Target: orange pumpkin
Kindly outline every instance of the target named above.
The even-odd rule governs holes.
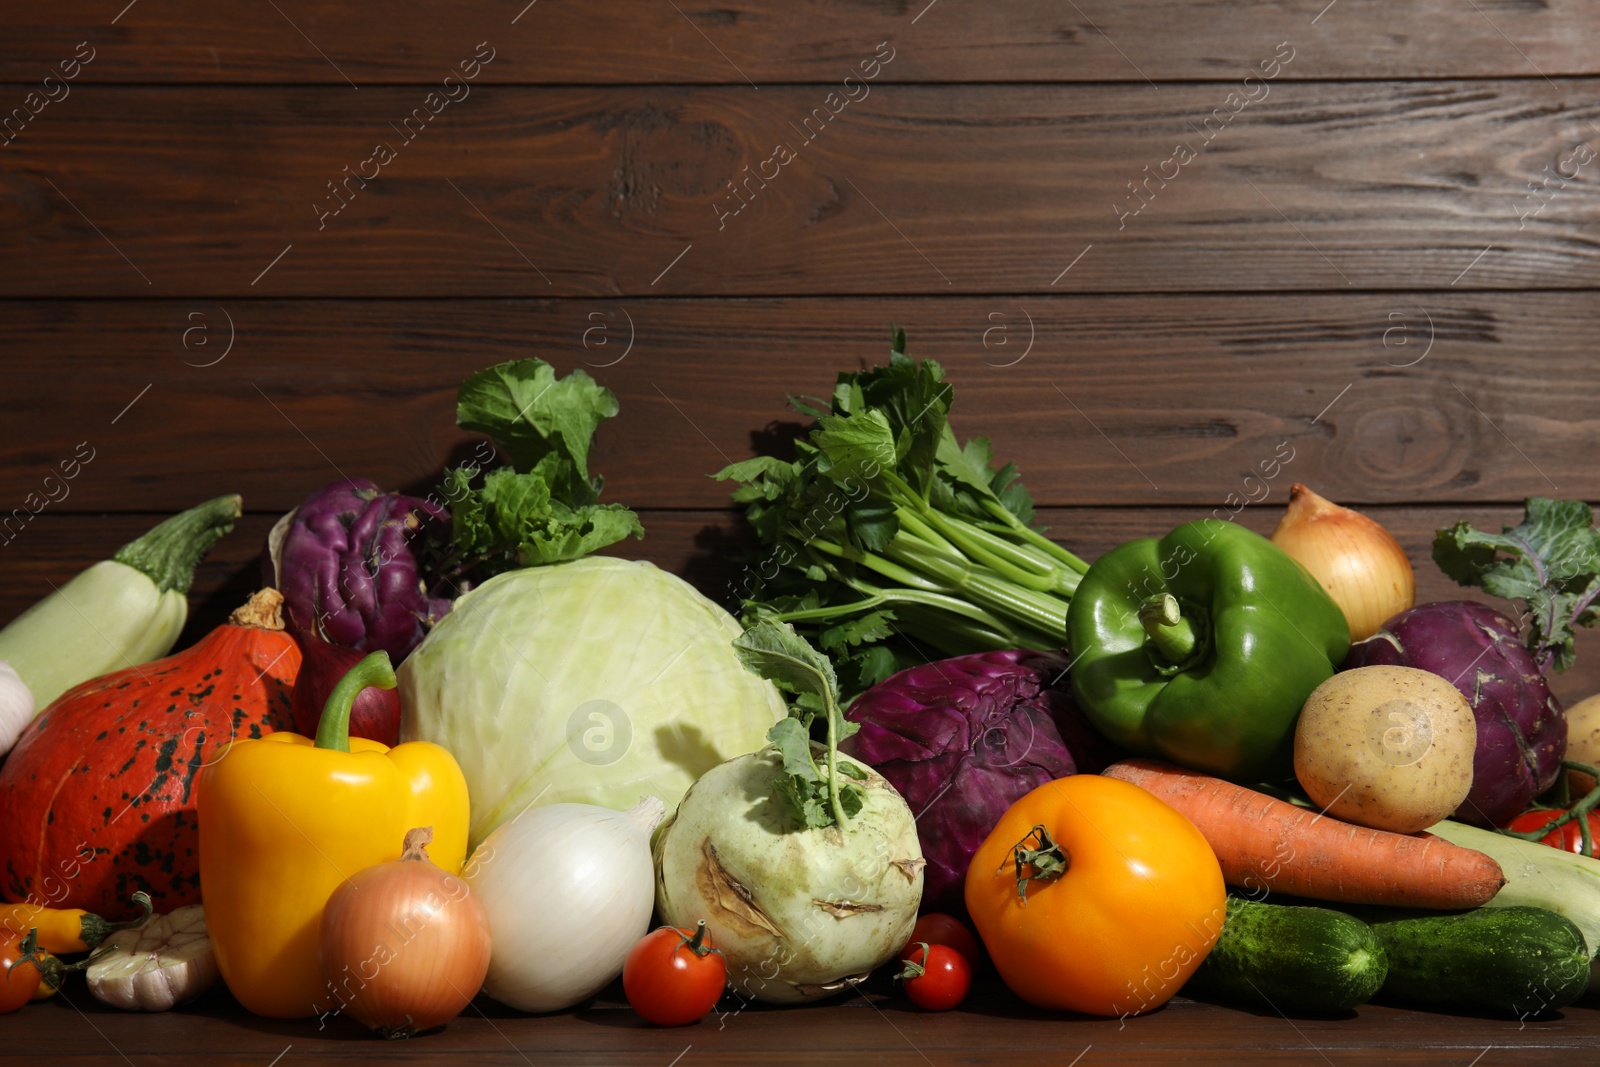
[[[141,889],[149,893],[157,913],[200,902],[194,774],[235,737],[254,737],[292,727],[291,693],[301,660],[299,648],[282,627],[280,593],[266,589],[190,648],[165,658],[93,679],[64,693],[30,723],[0,769],[0,890],[8,900],[81,908],[109,917],[131,912],[130,895]]]
[[[1226,892],[1218,860],[1199,830],[1183,815],[1136,785],[1096,775],[1076,775],[1043,784],[1014,803],[973,856],[964,893],[971,917],[1002,978],[1013,991],[1034,1006],[1106,1016],[1125,1016],[1155,1009],[1177,992],[1215,944],[1225,917]]]

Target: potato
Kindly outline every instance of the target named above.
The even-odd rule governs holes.
[[[1340,820],[1403,834],[1422,830],[1453,814],[1470,791],[1477,732],[1472,707],[1447,679],[1424,670],[1394,666],[1368,666],[1336,674],[1317,688],[1304,705],[1295,734],[1294,765],[1297,778],[1311,800]]]
[[[1582,700],[1566,709],[1568,728],[1568,742],[1565,759],[1600,767],[1600,693]],[[1575,800],[1595,788],[1595,779],[1581,772],[1569,771],[1572,795]]]

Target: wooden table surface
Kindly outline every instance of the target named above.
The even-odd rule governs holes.
[[[1212,513],[1270,532],[1293,480],[1374,514],[1407,546],[1424,600],[1461,595],[1429,562],[1433,530],[1463,517],[1483,526],[1514,522],[1527,495],[1599,498],[1600,284],[1600,11],[1591,0],[1063,0],[442,1],[403,6],[309,0],[219,6],[197,0],[8,2],[0,49],[0,384],[0,621],[175,510],[222,492],[242,492],[247,513],[198,572],[186,642],[213,626],[256,587],[261,540],[277,515],[341,474],[424,493],[472,444],[453,424],[454,385],[470,370],[521,355],[586,369],[621,398],[591,457],[611,499],[638,509],[649,536],[618,548],[675,570],[726,603],[746,534],[710,471],[780,442],[795,428],[785,395],[826,393],[836,372],[884,358],[891,321],[908,327],[913,353],[940,359],[956,388],[955,425],[1019,464],[1055,537],[1083,556]],[[395,1046],[364,1039],[349,1026],[251,1019],[222,994],[170,1015],[138,1018],[97,1007],[81,988],[0,1022],[0,1058],[74,1062],[291,1064],[298,1059],[558,1064],[959,1063],[1595,1063],[1600,1011],[1588,1005],[1536,1025],[1368,1007],[1346,1020],[1295,1020],[1180,1001],[1129,1024],[1041,1018],[992,990],[971,1009],[933,1018],[888,998],[740,1014],[680,1031],[648,1030],[612,998],[555,1018],[523,1018],[486,1002],[441,1033]],[[1600,637],[1583,634],[1576,668],[1554,682],[1568,701],[1600,689]],[[69,486],[45,479],[81,448],[94,455]]]
[[[614,989],[572,1012],[529,1018],[483,997],[444,1029],[403,1041],[384,1042],[348,1020],[277,1022],[253,1018],[223,993],[165,1015],[129,1015],[100,1005],[79,988],[71,1003],[52,1004],[0,1022],[0,1061],[11,1058],[65,1065],[109,1063],[292,1067],[297,1063],[464,1063],[543,1067],[602,1064],[608,1067],[672,1067],[844,1063],[915,1067],[1029,1063],[1056,1067],[1193,1063],[1270,1065],[1387,1064],[1452,1067],[1550,1064],[1568,1067],[1594,1063],[1600,1040],[1600,1006],[1592,999],[1543,1021],[1461,1017],[1369,1004],[1347,1018],[1289,1018],[1269,1010],[1244,1011],[1178,998],[1149,1016],[1106,1020],[1038,1013],[991,986],[952,1013],[925,1014],[894,995],[860,993],[824,1004],[781,1008],[728,1004],[693,1027],[661,1029],[640,1021]]]

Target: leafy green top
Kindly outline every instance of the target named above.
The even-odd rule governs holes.
[[[1476,530],[1464,521],[1437,532],[1432,554],[1440,568],[1460,585],[1479,586],[1492,595],[1526,602],[1529,628],[1527,643],[1541,670],[1565,671],[1573,664],[1575,627],[1593,625],[1600,617],[1600,532],[1595,529],[1592,509],[1584,502],[1532,497],[1526,501],[1524,520],[1518,526],[1505,528],[1497,535]]]
[[[839,375],[830,401],[791,396],[793,409],[817,421],[806,439],[796,442],[793,462],[766,455],[729,465],[713,477],[741,483],[733,493],[769,554],[746,571],[747,585],[741,592],[747,620],[774,616],[794,622],[847,672],[847,686],[854,692],[929,657],[909,639],[924,640],[935,649],[1058,647],[1064,638],[1065,603],[1085,565],[1032,529],[1033,503],[1011,463],[995,469],[989,440],[977,437],[960,446],[947,420],[954,395],[937,361],[907,357],[904,330],[895,329],[889,364]]]
[[[837,680],[831,662],[797,634],[791,625],[762,619],[734,640],[734,647],[745,667],[798,697],[791,704],[790,715],[773,726],[766,735],[781,757],[786,776],[778,782],[774,797],[804,829],[844,824],[861,810],[865,794],[859,783],[867,777],[861,769],[838,759],[837,744],[859,728],[842,716]],[[809,730],[820,712],[827,725],[826,770],[817,767]],[[843,781],[841,774],[854,778],[858,782]]]
[[[603,479],[588,474],[590,441],[600,423],[618,413],[616,397],[579,368],[563,378],[541,359],[524,359],[503,363],[472,374],[459,387],[457,425],[493,437],[512,464],[486,473],[478,485],[478,468],[468,465],[447,470],[444,490],[452,510],[457,571],[472,568],[485,577],[510,569],[576,559],[631,535],[644,536],[636,514],[618,504],[598,504]]]

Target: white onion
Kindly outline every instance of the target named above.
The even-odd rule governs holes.
[[[0,661],[0,757],[9,752],[22,732],[35,715],[35,702],[30,689],[17,672],[8,662]]]
[[[544,1012],[566,1009],[596,994],[619,975],[631,947],[648,932],[654,901],[654,873],[648,838],[666,811],[662,799],[649,795],[627,813],[586,804],[558,804],[526,808],[518,817],[497,827],[472,854],[462,874],[488,913],[492,955],[483,990],[501,1002],[523,1011]]]

